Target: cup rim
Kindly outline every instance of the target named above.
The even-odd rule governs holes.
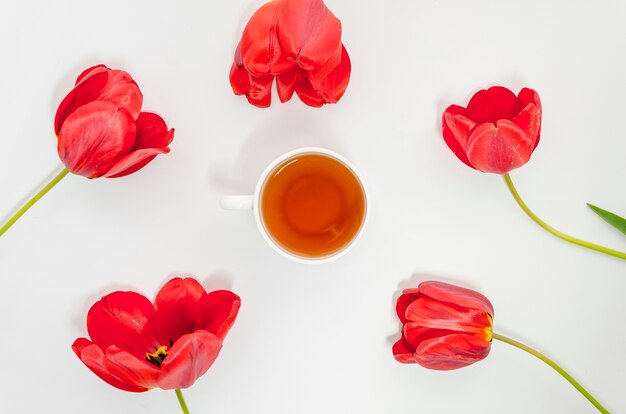
[[[257,182],[253,198],[253,211],[256,223],[259,230],[263,237],[272,248],[281,255],[299,263],[308,264],[321,264],[330,262],[336,260],[351,250],[361,237],[369,218],[369,194],[362,175],[356,167],[347,159],[343,156],[331,150],[319,147],[302,147],[287,152],[274,159],[265,169]],[[336,159],[350,169],[360,184],[364,195],[364,210],[363,219],[359,228],[355,236],[344,246],[339,250],[331,254],[317,258],[311,258],[297,255],[283,248],[270,236],[269,232],[265,227],[261,216],[260,205],[261,196],[264,185],[270,173],[282,162],[298,154],[315,153],[329,156]]]

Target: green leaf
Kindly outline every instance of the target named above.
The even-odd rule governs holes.
[[[589,203],[586,204],[598,215],[604,220],[611,225],[626,235],[626,219],[623,218],[615,214],[595,206]]]

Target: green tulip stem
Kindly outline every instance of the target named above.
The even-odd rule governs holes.
[[[180,389],[176,389],[175,392],[179,403],[184,414],[190,414],[181,390]]]
[[[626,260],[626,253],[615,250],[575,238],[565,234],[547,224],[536,215],[530,209],[521,198],[514,185],[508,173],[503,175],[507,185],[507,186],[517,203],[530,218],[541,227],[555,236],[574,244],[593,250]]]
[[[42,189],[34,196],[13,215],[0,229],[0,237],[27,211],[41,198],[60,181],[67,175],[69,171],[65,168],[57,175]]]
[[[509,344],[527,352],[544,362],[558,372],[562,376],[572,385],[589,401],[602,413],[607,414],[610,412],[600,404],[590,393],[569,374],[556,363],[546,356],[528,346],[509,338],[493,332],[492,337],[493,338]]]

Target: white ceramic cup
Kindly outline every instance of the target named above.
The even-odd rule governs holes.
[[[311,264],[317,264],[326,263],[335,260],[347,253],[351,249],[361,236],[368,220],[369,211],[368,204],[368,196],[366,187],[363,178],[356,168],[346,159],[342,156],[332,151],[323,148],[313,147],[305,147],[290,151],[278,157],[268,165],[259,178],[255,190],[254,195],[236,195],[222,196],[220,200],[221,207],[227,210],[252,210],[257,226],[263,237],[272,248],[283,256],[300,263]],[[333,158],[338,161],[350,170],[359,182],[362,189],[364,200],[364,209],[363,218],[360,227],[354,237],[339,250],[330,254],[325,256],[315,257],[301,256],[287,250],[278,244],[272,237],[265,226],[263,220],[260,207],[261,200],[265,184],[268,177],[276,167],[286,160],[298,155],[303,155],[305,154],[322,154]]]

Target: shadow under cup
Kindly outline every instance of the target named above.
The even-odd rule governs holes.
[[[267,176],[261,188],[259,203],[259,210],[261,223],[269,236],[276,245],[288,253],[299,258],[312,260],[329,258],[340,253],[350,246],[359,234],[364,224],[367,208],[365,191],[361,181],[353,170],[343,161],[329,154],[314,152],[303,152],[287,158],[275,166]]]

